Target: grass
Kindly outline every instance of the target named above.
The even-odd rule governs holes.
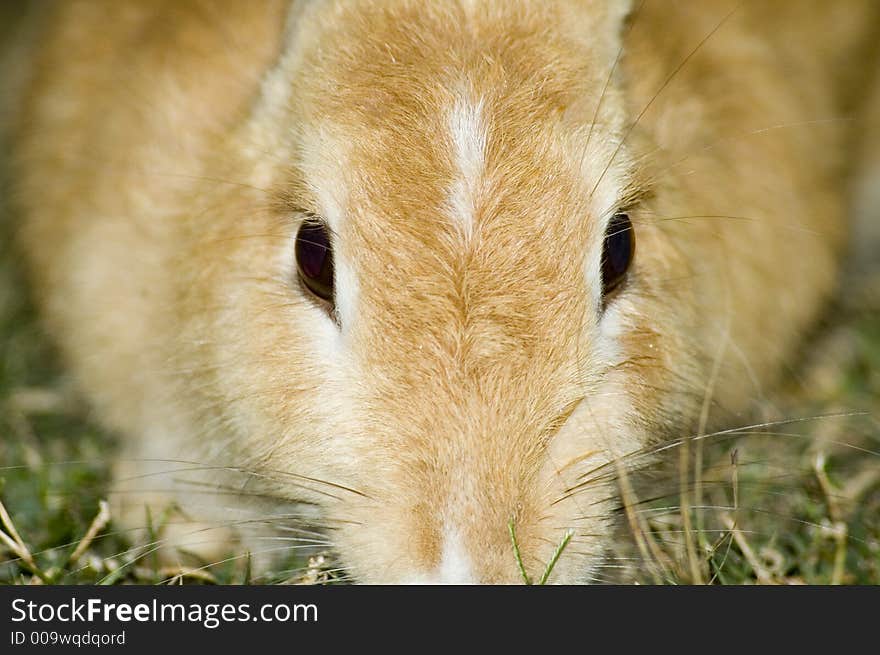
[[[651,499],[629,499],[643,514],[630,532],[646,543],[638,558],[647,572],[630,578],[642,582],[801,584],[880,584],[880,287],[876,278],[853,290],[852,295],[832,309],[827,325],[805,351],[810,355],[789,376],[775,400],[759,402],[757,427],[691,442],[692,456],[683,467],[681,458],[671,457],[673,471]]]

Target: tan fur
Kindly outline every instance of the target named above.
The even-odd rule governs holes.
[[[831,292],[845,235],[844,151],[860,124],[838,119],[857,106],[876,2],[646,2],[627,20],[628,4],[595,0],[522,3],[382,0],[303,2],[60,2],[46,22],[17,130],[16,193],[24,217],[22,241],[46,315],[80,383],[108,425],[126,435],[120,487],[135,473],[165,471],[172,459],[251,472],[240,506],[257,495],[308,503],[349,571],[362,582],[434,581],[453,540],[464,550],[473,582],[519,582],[508,529],[512,520],[527,571],[536,578],[567,531],[575,534],[551,579],[560,582],[586,581],[607,547],[616,500],[609,462],[657,442],[694,433],[714,360],[722,362],[712,415],[719,423],[747,410],[750,398],[772,382]],[[335,257],[352,297],[337,326],[297,285],[291,245],[305,211],[325,216],[335,231]],[[448,201],[459,176],[448,124],[453,107],[480,105],[486,137],[480,176],[469,186],[474,232],[464,236]],[[637,254],[626,285],[601,313],[599,263],[606,222],[618,210],[628,210],[636,227]],[[177,498],[202,520],[229,519],[229,510],[209,511],[184,489]],[[202,477],[209,484],[242,484],[237,472],[212,469]]]

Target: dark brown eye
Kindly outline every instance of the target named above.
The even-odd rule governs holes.
[[[296,238],[295,253],[299,277],[304,285],[312,294],[325,301],[332,303],[334,295],[334,279],[333,256],[329,234],[326,226],[316,220],[307,220],[302,223]]]
[[[614,291],[619,287],[624,280],[633,258],[635,247],[635,236],[629,216],[624,213],[618,213],[611,220],[605,234],[602,263],[603,302]]]

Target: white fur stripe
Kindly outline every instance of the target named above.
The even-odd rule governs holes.
[[[417,573],[404,576],[400,581],[401,584],[422,585],[447,585],[478,584],[479,580],[475,576],[471,560],[467,552],[460,532],[454,524],[447,524],[444,531],[441,558],[436,568],[429,573]]]
[[[450,192],[450,205],[452,217],[461,228],[465,238],[470,238],[474,231],[478,188],[485,165],[486,131],[483,119],[483,101],[469,102],[460,98],[453,107],[449,116],[449,128],[452,141],[456,179]]]
[[[439,581],[443,584],[476,584],[477,580],[474,575],[471,561],[460,533],[455,526],[447,526],[444,534],[443,549],[439,569]]]

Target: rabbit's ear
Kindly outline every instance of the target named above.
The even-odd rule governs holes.
[[[573,20],[571,24],[576,26],[576,33],[579,37],[589,41],[594,49],[598,47],[603,57],[612,59],[616,58],[621,48],[624,25],[632,9],[632,0],[576,0],[569,5]]]
[[[632,0],[587,0],[586,4],[591,14],[595,15],[605,21],[605,26],[610,33],[620,34],[621,28],[625,20],[632,10]]]

